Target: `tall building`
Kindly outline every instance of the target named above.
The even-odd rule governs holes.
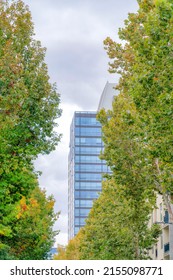
[[[75,112],[74,117],[72,121],[70,132],[71,137],[70,140],[69,165],[69,183],[68,181],[69,189],[68,193],[69,195],[68,200],[69,208],[68,206],[69,216],[68,233],[69,239],[73,238],[84,224],[93,203],[93,200],[97,198],[101,189],[102,174],[109,172],[105,162],[99,158],[99,154],[103,148],[103,144],[101,138],[101,127],[100,123],[96,119],[96,112]]]
[[[78,232],[81,227],[85,225],[85,221],[93,204],[93,200],[96,199],[101,191],[102,185],[103,174],[108,173],[109,169],[104,161],[99,158],[100,153],[103,149],[103,143],[101,137],[101,124],[96,119],[97,112],[86,111],[88,112],[75,112],[70,129],[70,147],[68,163],[68,234],[68,240],[72,239]],[[104,107],[106,109],[111,109],[112,106],[113,96],[118,93],[114,90],[115,84],[107,82],[100,99],[98,110]]]

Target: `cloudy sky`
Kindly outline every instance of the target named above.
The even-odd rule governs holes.
[[[40,186],[46,189],[48,194],[53,194],[56,200],[55,211],[61,211],[61,215],[55,226],[55,230],[60,230],[60,234],[56,237],[56,243],[63,244],[67,244],[68,198],[68,161],[69,139],[69,129],[72,118],[75,111],[96,110],[98,105],[101,94],[107,81],[112,82],[117,82],[116,76],[108,73],[108,58],[103,46],[103,40],[108,36],[117,41],[118,39],[118,28],[123,26],[124,19],[126,19],[129,12],[134,12],[138,9],[137,0],[37,0],[23,0],[29,7],[32,14],[35,29],[36,39],[40,40],[43,47],[47,48],[46,58],[51,82],[56,82],[58,91],[61,96],[61,102],[60,106],[63,111],[61,118],[59,120],[59,126],[58,131],[64,135],[57,149],[48,156],[40,156],[35,165],[37,170],[41,170],[43,172],[40,178]]]

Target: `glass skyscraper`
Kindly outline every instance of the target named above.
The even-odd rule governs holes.
[[[102,176],[104,173],[108,173],[108,168],[105,161],[99,159],[100,152],[103,148],[103,144],[101,138],[101,125],[96,119],[96,112],[76,112],[75,111],[70,130],[70,149],[68,163],[69,164],[68,171],[68,216],[68,238],[70,239],[74,237],[78,232],[81,227],[85,225],[85,221],[92,206],[94,199],[98,198],[99,193],[101,190],[101,186]]]

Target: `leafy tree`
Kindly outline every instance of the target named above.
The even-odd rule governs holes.
[[[57,134],[54,129],[57,125],[57,119],[61,113],[59,106],[59,95],[56,90],[56,86],[50,83],[47,66],[44,61],[45,53],[45,48],[42,48],[40,42],[34,39],[34,29],[29,8],[21,0],[11,1],[0,1],[0,164],[0,243],[0,247],[3,248],[4,237],[13,237],[12,227],[15,220],[15,209],[22,197],[29,197],[33,189],[37,187],[37,174],[34,172],[33,161],[40,153],[45,154],[49,153],[53,150],[60,139],[60,135]]]
[[[46,193],[37,187],[33,191],[30,197],[27,199],[23,196],[19,204],[16,209],[16,216],[17,220],[13,227],[13,238],[8,240],[8,245],[10,245],[10,253],[17,259],[28,259],[32,260],[47,259],[50,250],[55,240],[53,239],[58,232],[52,230],[54,223],[58,218],[58,214],[54,214],[54,200],[52,196],[46,197]]]
[[[56,260],[66,260],[67,259],[66,254],[66,250],[65,252],[66,248],[67,247],[60,245],[57,246],[57,251],[58,253],[54,255],[53,259]]]
[[[80,255],[81,255],[80,251],[80,247],[81,241],[83,237],[83,230],[82,227],[74,238],[70,240],[66,248],[66,254],[67,260],[80,260]]]
[[[2,166],[3,172],[0,176],[0,222],[1,220],[0,227],[0,244],[4,242],[4,237],[12,238],[13,234],[12,229],[13,223],[16,222],[16,207],[19,203],[22,196],[27,196],[30,194],[30,190],[34,189],[37,185],[36,175],[33,172],[33,168],[29,166],[26,162],[17,158],[11,157],[10,159],[10,155],[6,155],[4,162],[1,162]]]
[[[105,47],[111,60],[110,66],[110,72],[116,73],[120,74],[120,79],[118,87],[121,93],[125,93],[132,98],[140,117],[141,123],[141,128],[143,132],[142,141],[146,144],[153,170],[154,183],[158,193],[162,194],[165,204],[169,211],[170,216],[173,221],[173,214],[171,208],[171,196],[173,189],[173,148],[172,150],[173,140],[172,136],[173,134],[173,85],[172,81],[173,49],[172,41],[173,27],[173,6],[171,0],[139,0],[139,12],[130,14],[125,22],[125,27],[119,30],[119,38],[124,41],[122,44],[114,42],[112,39],[108,38],[105,41]]]
[[[49,77],[47,71],[47,67],[44,61],[45,53],[45,49],[41,47],[40,42],[34,39],[33,25],[28,7],[21,1],[12,1],[11,5],[6,1],[1,3],[1,51],[0,59],[1,71],[1,107],[1,119],[3,131],[2,138],[3,142],[8,142],[7,152],[12,154],[26,156],[27,158],[36,156],[40,153],[48,153],[54,148],[59,138],[53,129],[56,124],[56,118],[61,114],[58,108],[59,102],[59,96],[56,91],[55,85],[52,86],[49,81]],[[11,123],[10,130],[8,129]],[[7,123],[9,125],[4,127]]]
[[[100,111],[98,117],[102,125],[103,138],[104,144],[104,151],[101,157],[105,160],[112,170],[112,174],[107,176],[107,180],[103,183],[103,187],[101,195],[95,203],[90,213],[84,229],[85,232],[81,251],[83,259],[143,259],[148,258],[148,249],[155,243],[159,233],[159,226],[154,226],[148,229],[148,224],[151,213],[155,205],[156,196],[153,186],[153,180],[152,175],[150,178],[151,170],[151,164],[147,157],[147,149],[141,140],[140,133],[141,122],[133,102],[126,94],[120,94],[115,100],[113,104],[113,110],[106,113],[105,110]]]
[[[81,244],[81,241],[83,237],[83,228],[81,228],[77,235],[72,239],[69,241],[68,245],[64,247],[60,246],[59,245],[57,250],[58,252],[59,253],[54,256],[54,260],[80,260],[81,256],[80,248]]]
[[[10,251],[9,246],[6,246],[4,245],[0,247],[0,260],[15,260],[15,257],[12,255],[11,255],[9,251]]]
[[[101,260],[142,259],[148,258],[147,249],[150,248],[155,241],[160,231],[158,226],[156,225],[149,229],[146,217],[147,211],[145,207],[147,204],[143,205],[143,217],[141,212],[142,208],[142,205],[139,206],[140,208],[138,212],[141,219],[141,223],[138,218],[135,222],[134,218],[137,212],[132,199],[129,201],[129,197],[124,195],[125,188],[122,186],[117,186],[113,178],[110,179],[103,182],[103,189],[99,198],[94,203],[93,207],[90,212],[85,226],[83,230],[83,237],[80,243],[80,259]]]

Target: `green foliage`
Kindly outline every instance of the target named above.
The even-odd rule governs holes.
[[[152,166],[150,160],[148,159],[147,144],[143,142],[143,132],[141,128],[142,125],[136,107],[129,96],[121,93],[115,100],[113,104],[113,110],[106,113],[103,109],[97,116],[102,125],[104,148],[101,158],[105,160],[112,170],[112,174],[107,176],[107,178],[103,185],[102,193],[95,203],[88,217],[84,231],[84,236],[81,247],[82,259],[143,259],[148,258],[148,250],[156,242],[159,232],[159,226],[148,227],[150,217],[151,213],[155,206],[156,197],[155,193],[154,182],[152,174]]]
[[[173,190],[173,148],[172,150],[173,140],[172,136],[173,134],[173,83],[172,79],[173,51],[172,45],[173,23],[173,8],[172,1],[155,1],[149,0],[145,1],[139,1],[139,11],[135,14],[129,14],[128,20],[125,21],[125,28],[119,30],[119,38],[125,41],[124,45],[114,42],[109,38],[105,39],[105,44],[109,57],[114,61],[110,63],[110,71],[121,74],[119,85],[120,92],[126,92],[132,99],[140,116],[144,133],[143,139],[147,140],[148,149],[154,170],[155,184],[160,193],[165,194],[168,190],[171,194]]]
[[[80,244],[80,255],[81,259],[119,260],[124,259],[143,259],[148,258],[147,251],[155,241],[160,231],[158,226],[153,226],[152,228],[148,228],[148,221],[149,217],[145,218],[148,212],[145,207],[146,205],[144,200],[144,205],[139,205],[139,209],[136,209],[133,199],[129,200],[129,197],[124,195],[124,190],[123,186],[117,186],[113,178],[103,183],[103,189],[100,197],[96,200],[87,220],[86,225],[83,230],[84,230],[83,237]]]
[[[49,153],[54,150],[60,139],[60,135],[57,134],[54,129],[57,125],[57,119],[61,113],[59,106],[59,95],[56,91],[56,86],[50,83],[47,66],[44,60],[45,56],[45,48],[42,48],[40,42],[34,39],[34,29],[29,8],[20,0],[14,1],[0,1],[0,238],[0,244],[3,245],[6,238],[13,237],[14,224],[16,224],[16,206],[19,204],[22,197],[28,198],[37,186],[37,175],[34,171],[33,162],[40,153],[45,154]]]
[[[15,256],[16,259],[25,259],[32,260],[47,259],[50,250],[54,243],[54,237],[59,232],[54,232],[52,228],[54,224],[58,217],[58,214],[54,214],[54,200],[51,196],[47,198],[45,191],[41,191],[37,186],[34,190],[29,198],[27,200],[24,196],[20,201],[20,203],[17,207],[16,211],[17,215],[16,216],[17,220],[13,227],[13,237],[7,240],[10,245],[10,250],[11,254]]]
[[[9,251],[10,251],[10,250],[8,246],[2,246],[4,247],[0,247],[0,260],[15,260],[15,257],[12,255],[11,255]]]
[[[59,140],[59,136],[53,130],[56,124],[56,118],[61,114],[58,108],[59,102],[59,95],[57,94],[55,85],[52,86],[49,81],[49,77],[47,71],[47,67],[44,61],[45,53],[45,49],[41,47],[40,42],[34,39],[33,26],[30,13],[28,7],[24,5],[22,1],[13,1],[11,5],[7,2],[1,4],[1,15],[0,20],[1,32],[0,43],[1,47],[0,60],[1,69],[0,84],[0,104],[1,112],[0,117],[2,129],[1,130],[1,141],[4,145],[9,153],[25,156],[28,158],[37,156],[40,153],[47,153],[54,149],[55,145]]]
[[[67,259],[66,254],[65,250],[66,252],[66,247],[59,245],[57,247],[57,251],[58,253],[54,255],[53,259],[56,260],[66,260]]]
[[[72,239],[69,241],[68,245],[64,247],[60,246],[58,246],[57,250],[58,252],[59,253],[54,256],[54,260],[80,260],[81,256],[80,248],[81,244],[81,240],[83,239],[83,228],[81,228],[77,235]]]

